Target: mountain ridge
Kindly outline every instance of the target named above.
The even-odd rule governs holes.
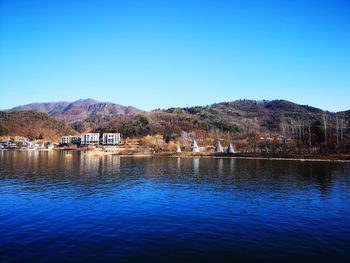
[[[106,115],[115,115],[120,114],[125,115],[132,114],[141,112],[143,111],[135,107],[130,106],[126,106],[119,104],[108,102],[100,102],[96,100],[90,98],[88,99],[81,99],[71,102],[64,101],[54,102],[32,103],[20,106],[17,106],[7,110],[6,111],[12,112],[16,111],[31,110],[38,112],[46,113],[51,116],[64,121],[71,123],[71,122],[80,121],[92,116],[99,114]]]
[[[188,136],[212,143],[213,140],[223,139],[228,142],[233,140],[245,144],[251,144],[256,145],[257,138],[267,138],[271,140],[284,141],[284,145],[303,145],[309,147],[319,147],[332,145],[333,149],[350,142],[350,110],[336,113],[327,111],[307,105],[302,105],[285,100],[240,100],[216,103],[205,106],[181,107],[165,109],[158,109],[147,112],[130,107],[121,106],[123,110],[119,110],[120,105],[107,102],[98,102],[91,99],[86,100],[79,100],[73,103],[59,102],[53,105],[47,104],[30,104],[40,110],[48,111],[51,117],[65,120],[76,132],[120,132],[123,137],[139,137],[160,134],[168,140],[175,140]],[[13,109],[16,110],[27,107],[27,105]],[[19,125],[17,122],[12,125]]]
[[[140,112],[147,112],[145,111],[133,106],[127,106],[117,103],[107,101],[103,102],[90,98],[85,99],[79,99],[75,101],[71,102],[67,101],[63,101],[39,102],[35,102],[16,106],[9,109],[0,110],[1,111],[11,111],[32,110],[40,112],[50,113],[55,107],[64,107],[73,104],[77,105],[78,104],[88,105],[99,104],[109,104],[121,106],[127,108],[132,108],[137,110]],[[165,111],[169,109],[184,108],[204,107],[208,107],[217,105],[222,104],[235,104],[239,103],[254,104],[258,104],[275,103],[275,102],[292,104],[297,106],[315,109],[319,111],[333,113],[349,113],[350,109],[346,110],[336,111],[331,111],[306,104],[301,104],[290,101],[283,99],[274,99],[270,100],[264,99],[260,100],[244,99],[238,99],[236,100],[219,102],[205,105],[198,105],[186,107],[180,107],[158,108],[148,112],[159,111]]]

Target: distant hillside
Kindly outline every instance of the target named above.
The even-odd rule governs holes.
[[[57,110],[65,108],[69,103],[70,102],[61,101],[63,102],[56,102],[38,103],[34,103],[21,106],[18,106],[11,109],[8,111],[17,111],[32,110],[34,111],[48,113],[52,111],[57,111]]]
[[[95,100],[91,99],[83,99],[72,102],[62,102],[40,103],[35,103],[16,107],[9,110],[10,111],[32,110],[34,111],[47,113],[51,116],[68,122],[72,122],[81,120],[98,115],[108,116],[115,115],[126,115],[140,112],[142,111],[134,107],[129,106],[125,106],[108,102],[99,102]]]
[[[36,139],[58,140],[62,135],[73,134],[75,133],[65,122],[57,120],[45,113],[41,113],[33,111],[24,111],[8,112],[0,111],[0,136],[11,135],[15,135],[24,136],[31,139]]]
[[[80,132],[87,131],[98,131],[102,132],[106,131],[113,132],[121,132],[123,136],[141,136],[149,134],[161,134],[174,137],[180,136],[183,131],[190,133],[194,132],[198,134],[205,133],[216,130],[220,132],[234,134],[240,132],[240,128],[236,125],[219,118],[215,119],[202,119],[196,116],[188,114],[180,114],[163,112],[159,111],[160,112],[147,112],[131,115],[100,116],[100,115],[88,118],[83,121],[72,123],[73,128]]]
[[[207,130],[219,130],[223,132],[239,133],[260,132],[281,132],[283,126],[299,123],[312,123],[316,121],[322,121],[324,115],[330,120],[337,116],[345,121],[349,118],[349,111],[345,112],[333,113],[316,108],[304,105],[300,105],[284,100],[262,101],[242,100],[237,101],[217,103],[212,105],[181,108],[172,108],[164,110],[157,110],[132,116],[108,116],[98,115],[87,118],[79,124],[85,123],[95,129],[105,127],[123,129],[123,127],[142,126],[147,130],[131,131],[124,131],[128,133],[142,134],[150,131],[159,132],[171,131],[176,133],[182,130],[190,131],[198,129]]]
[[[188,114],[192,116],[196,116],[201,119],[220,119],[228,123],[234,124],[240,127],[242,131],[248,133],[253,131],[258,132],[280,132],[283,125],[288,125],[295,122],[305,122],[310,121],[312,122],[319,119],[324,115],[329,116],[333,116],[334,114],[320,109],[308,106],[296,104],[285,100],[262,101],[244,100],[237,100],[239,101],[217,103],[207,106],[201,106],[185,108],[171,108],[164,111],[169,113]]]
[[[214,141],[220,138],[254,144],[260,138],[269,138],[269,140],[281,141],[285,143],[320,147],[332,145],[334,149],[350,140],[350,111],[334,113],[305,105],[300,105],[284,100],[262,101],[242,100],[218,103],[206,106],[201,106],[180,108],[160,109],[149,112],[142,112],[136,108],[122,106],[117,104],[98,102],[92,99],[80,100],[72,103],[63,102],[27,105],[10,109],[14,111],[24,108],[32,108],[38,111],[44,111],[54,117],[67,121],[73,129],[79,132],[90,131],[109,132],[120,131],[123,137],[143,136],[149,134],[161,134],[169,140],[182,137],[195,137],[204,140]],[[16,130],[12,126],[18,127],[19,123],[28,130],[25,126],[24,120],[3,125],[12,130]],[[38,127],[45,127],[45,122],[37,122]],[[34,127],[32,132],[36,132]]]
[[[140,136],[148,134],[162,134],[169,138],[177,138],[183,135],[183,132],[195,134],[197,138],[207,139],[230,138],[236,140],[256,140],[261,137],[270,138],[280,138],[287,142],[311,145],[320,145],[325,143],[325,132],[328,145],[335,145],[350,139],[349,123],[350,119],[349,111],[333,113],[305,105],[300,105],[284,100],[262,101],[240,100],[238,101],[217,103],[212,105],[183,108],[172,108],[164,110],[156,110],[132,115],[106,116],[97,115],[72,124],[73,128],[79,131],[119,131],[125,136]]]

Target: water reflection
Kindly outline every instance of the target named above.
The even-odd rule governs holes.
[[[175,159],[177,159],[177,171],[180,171],[181,169],[181,159],[183,159],[179,157]]]
[[[196,157],[192,158],[193,165],[193,169],[194,175],[198,175],[199,174],[199,170],[200,158]]]
[[[345,163],[284,161],[253,160],[212,158],[136,158],[122,157],[115,155],[95,155],[88,152],[54,151],[41,152],[37,151],[26,151],[20,152],[9,151],[1,153],[1,178],[16,178],[21,180],[25,183],[45,183],[45,179],[71,180],[79,184],[97,184],[106,179],[118,180],[140,180],[144,178],[155,180],[164,179],[168,182],[172,180],[176,182],[180,178],[186,178],[187,182],[193,184],[220,184],[228,186],[233,185],[246,191],[264,188],[280,188],[306,190],[311,187],[317,187],[322,194],[327,195],[332,189],[333,179],[349,181],[348,177],[341,176],[350,166]]]
[[[329,262],[340,261],[346,262],[350,233],[350,211],[349,207],[350,191],[350,166],[346,163],[252,160],[224,158],[138,158],[109,155],[96,155],[89,152],[55,151],[44,152],[32,151],[17,152],[13,151],[0,152],[0,261],[36,261],[38,257],[44,261],[68,261],[76,259],[90,261],[130,261],[167,262],[170,258],[176,262],[190,261],[231,262],[247,259],[246,261],[283,262],[319,262],[324,259]]]
[[[234,170],[235,164],[235,159],[231,158],[233,159],[230,159],[230,172],[232,175]]]

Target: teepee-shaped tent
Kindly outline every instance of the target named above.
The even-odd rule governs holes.
[[[233,144],[229,144],[229,145],[226,150],[226,153],[230,154],[234,153],[234,149],[232,145]]]
[[[182,152],[180,147],[181,146],[177,145],[177,150],[176,151],[177,153],[181,153]]]
[[[192,152],[199,152],[199,148],[195,139],[194,138],[192,145]]]
[[[224,152],[224,150],[220,142],[219,140],[215,146],[214,150],[216,151],[214,152],[220,153]]]

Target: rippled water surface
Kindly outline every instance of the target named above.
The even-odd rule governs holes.
[[[98,157],[86,154],[59,151],[33,152],[0,151],[0,261],[10,262],[19,260],[39,262],[44,261],[191,262],[302,262],[345,262],[350,260],[350,165],[346,163],[230,159],[188,158],[140,158],[109,156]]]

